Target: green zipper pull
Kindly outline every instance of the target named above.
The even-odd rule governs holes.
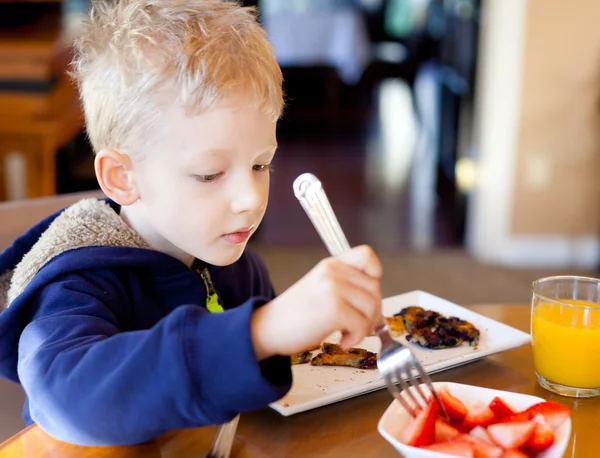
[[[201,272],[199,270],[198,272],[204,283],[206,290],[207,294],[206,301],[206,307],[209,312],[214,313],[219,313],[224,312],[223,307],[219,304],[218,300],[218,296],[214,287],[211,277],[210,272],[206,266]]]

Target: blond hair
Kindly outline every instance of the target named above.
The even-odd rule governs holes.
[[[254,8],[243,8],[236,2],[221,0],[94,0],[88,19],[84,22],[81,36],[77,39],[71,73],[77,81],[85,112],[88,135],[96,152],[108,148],[123,152],[134,149],[136,141],[145,138],[156,125],[160,111],[159,93],[163,92],[169,100],[180,104],[190,116],[208,108],[232,92],[239,90],[246,91],[257,108],[277,120],[283,108],[282,75],[264,31],[257,22]]]

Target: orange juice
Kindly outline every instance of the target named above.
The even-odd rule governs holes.
[[[540,303],[536,305],[532,317],[532,339],[534,363],[537,373],[549,381],[573,388],[600,388],[600,304],[573,300],[561,300],[561,302],[578,306],[585,306],[589,308],[577,308],[549,303]]]

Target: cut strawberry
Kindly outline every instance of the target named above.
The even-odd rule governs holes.
[[[553,430],[557,429],[570,415],[570,410],[561,404],[551,401],[545,401],[535,405],[526,410],[532,419],[537,414],[542,414],[546,422]]]
[[[435,438],[435,428],[437,416],[437,404],[430,402],[427,407],[420,411],[417,416],[402,432],[400,436],[400,441],[408,445],[417,446],[432,444]]]
[[[460,432],[466,434],[470,433],[471,428],[466,428],[463,421],[452,420],[449,424]]]
[[[532,416],[529,412],[525,411],[525,412],[516,413],[512,415],[505,417],[502,418],[498,420],[498,423],[503,423],[522,422],[526,422],[531,420]]]
[[[456,437],[460,435],[460,431],[448,424],[444,419],[438,418],[435,425],[435,442],[442,442],[447,441]]]
[[[545,424],[547,425],[546,421],[543,415],[541,414],[535,414],[531,419],[534,423],[541,424]]]
[[[494,413],[497,419],[499,419],[510,416],[516,413],[499,397],[495,397],[489,405],[490,408]]]
[[[469,430],[477,426],[488,426],[496,420],[496,416],[489,406],[482,402],[478,402],[469,409],[464,421],[465,428],[469,429]]]
[[[470,442],[462,440],[452,440],[450,441],[437,443],[430,445],[422,447],[424,449],[454,456],[463,457],[467,457],[474,458],[474,446]]]
[[[473,438],[474,452],[475,458],[500,458],[504,455],[504,450],[500,447],[493,445],[487,443],[479,439]]]
[[[502,458],[529,458],[527,454],[524,453],[519,450],[513,449],[504,452],[504,455],[502,455]]]
[[[468,410],[464,403],[452,395],[446,387],[440,389],[438,393],[439,398],[446,412],[450,418],[454,420],[458,420],[462,421],[468,413]]]
[[[532,420],[536,425],[532,435],[531,435],[526,444],[528,449],[535,452],[540,452],[548,448],[554,444],[555,439],[555,435],[551,427],[546,422],[541,414],[539,414]]]
[[[479,440],[491,445],[495,444],[493,441],[486,428],[479,426],[477,426],[470,431],[469,434],[472,437]]]
[[[474,458],[498,458],[502,457],[504,450],[493,442],[484,428],[478,426],[473,429],[480,428],[478,431],[483,431],[483,433],[487,435],[487,438],[483,438],[477,437],[477,432],[474,436],[470,434],[463,434],[454,439],[456,441],[465,441],[471,443],[474,448]]]
[[[497,423],[488,427],[488,432],[497,444],[507,449],[519,448],[527,442],[536,426],[537,425],[531,421],[527,422]]]

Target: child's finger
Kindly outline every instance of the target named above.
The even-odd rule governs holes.
[[[356,247],[338,257],[342,261],[362,271],[368,275],[375,278],[380,278],[382,274],[382,266],[380,261],[371,247],[366,245],[362,245],[357,247]]]
[[[343,349],[347,349],[355,346],[361,341],[358,337],[351,334],[347,332],[343,332],[342,337],[340,341],[340,345]]]
[[[370,276],[350,265],[340,262],[336,268],[336,277],[345,283],[350,284],[372,295],[381,299],[381,284],[379,279]]]
[[[341,329],[343,336],[342,340],[339,344],[344,348],[348,348],[359,343],[370,331],[370,323],[356,308],[349,306],[345,309],[340,321]]]
[[[381,296],[378,289],[375,291],[369,291],[359,287],[352,283],[344,282],[341,287],[342,289],[341,293],[347,302],[355,309],[360,312],[364,320],[365,320],[372,324],[375,323],[380,314],[381,304]]]

